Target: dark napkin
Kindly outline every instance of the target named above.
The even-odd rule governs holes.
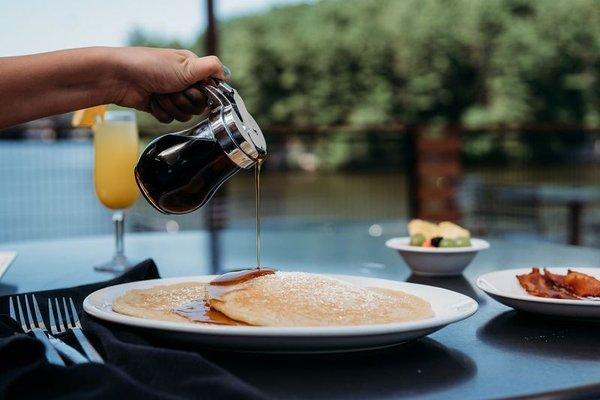
[[[157,267],[152,260],[146,260],[120,277],[104,282],[64,289],[35,292],[43,316],[47,324],[47,297],[72,297],[77,306],[85,334],[105,360],[106,364],[85,364],[62,367],[49,364],[44,357],[43,345],[34,338],[22,333],[20,326],[9,317],[8,296],[0,297],[0,399],[109,399],[113,398],[146,399],[265,399],[264,395],[232,375],[208,361],[197,353],[171,349],[149,342],[140,335],[124,326],[103,323],[89,316],[81,310],[83,300],[89,293],[107,286],[134,281],[159,278]],[[61,338],[78,349],[72,334],[62,334]]]

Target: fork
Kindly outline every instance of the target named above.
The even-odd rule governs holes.
[[[16,315],[12,297],[9,298],[10,317],[19,322],[24,332],[33,332],[36,338],[42,342],[44,346],[46,359],[52,364],[63,366],[66,365],[42,329],[35,325],[31,313],[27,297],[28,296],[24,296],[28,320],[27,322],[22,310],[21,303],[19,298],[17,295],[16,300],[19,316],[18,320]],[[36,316],[39,325],[41,320],[41,326],[44,326],[39,310],[36,309]],[[30,327],[28,327],[28,322]]]
[[[64,309],[64,313],[66,322],[66,327],[63,323],[63,319],[60,308],[58,298],[54,298],[56,309],[58,326],[55,324],[53,319],[51,319],[51,327],[53,334],[65,332],[70,329],[74,334],[85,354],[91,362],[104,363],[104,361],[98,352],[96,351],[82,331],[76,308],[75,307],[72,298],[69,297],[69,301],[71,310],[73,323],[72,324],[71,319],[65,298],[63,296],[62,301]],[[51,300],[48,298],[49,309],[51,310]]]
[[[56,327],[52,305],[50,299],[48,299],[48,309],[51,335],[49,334],[50,341],[57,340],[55,341],[59,342],[59,346],[54,345],[60,353],[68,357],[72,361],[77,364],[88,363],[91,361],[87,358],[78,351],[60,340],[52,335],[56,335],[60,333]],[[35,302],[33,307],[37,307],[37,302]]]
[[[49,334],[42,317],[40,311],[37,300],[33,293],[31,296],[35,315],[37,320],[37,327],[43,331],[44,331],[53,347],[63,356],[64,356],[74,363],[79,364],[90,362],[81,353],[61,340]],[[27,296],[25,294],[25,302],[27,314],[29,318],[29,323],[32,328],[34,327],[34,321],[31,315]],[[19,299],[17,296],[17,302],[19,306]],[[55,334],[57,332],[51,332]]]

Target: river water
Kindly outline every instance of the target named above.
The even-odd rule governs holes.
[[[93,148],[90,141],[0,141],[0,242],[21,240],[102,234],[111,232],[110,213],[99,204],[93,192],[92,167]],[[370,221],[377,227],[383,222],[398,221],[394,229],[402,235],[407,214],[407,194],[406,177],[403,171],[394,170],[379,172],[289,172],[269,171],[268,161],[262,184],[264,229],[276,229],[279,225],[302,224],[326,224],[336,226],[355,221]],[[479,168],[467,170],[459,199],[467,221],[474,221],[474,192],[486,185],[543,184],[600,186],[600,168],[596,166],[585,167],[525,168]],[[229,226],[252,227],[254,219],[254,191],[252,171],[240,171],[227,185],[227,201],[219,207]],[[567,215],[562,207],[545,207],[542,211],[533,204],[524,204],[518,211],[529,217],[534,214],[542,228],[528,229],[527,223],[511,227],[511,222],[501,216],[495,224],[506,226],[505,233],[563,241]],[[202,228],[204,224],[203,210],[186,216],[172,217],[158,214],[140,199],[130,213],[128,230],[177,230]],[[586,244],[596,245],[599,241],[595,220],[600,226],[600,209],[597,204],[585,211]],[[526,221],[517,214],[516,222]]]

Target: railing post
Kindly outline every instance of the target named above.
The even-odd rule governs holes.
[[[457,203],[457,196],[458,184],[462,175],[462,168],[460,156],[461,144],[460,136],[461,126],[454,124],[447,124],[443,126],[422,126],[412,130],[412,155],[414,168],[411,172],[412,187],[409,187],[411,203],[414,214],[410,216],[433,221],[439,221],[444,220],[457,221],[461,218]]]
[[[417,167],[418,154],[416,145],[418,132],[416,126],[410,124],[406,129],[405,153],[406,157],[405,163],[407,184],[408,212],[409,219],[413,219],[418,217],[420,213],[419,206],[418,192],[419,184],[419,179]]]

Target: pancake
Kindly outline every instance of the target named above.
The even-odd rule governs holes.
[[[289,327],[310,326],[334,326],[376,324],[383,324],[416,320],[432,317],[433,312],[429,303],[417,297],[400,291],[385,289],[370,289],[333,278],[315,274],[292,272],[276,272],[275,274],[265,275],[237,284],[225,286],[207,286],[207,300],[211,307],[221,312],[232,319],[256,326],[285,326]]]
[[[207,284],[197,283],[183,283],[168,285],[157,286],[146,289],[134,289],[127,292],[113,301],[112,307],[113,311],[123,314],[142,318],[158,320],[181,322],[191,322],[188,318],[176,314],[174,310],[178,307],[196,300],[205,298],[206,288]]]

